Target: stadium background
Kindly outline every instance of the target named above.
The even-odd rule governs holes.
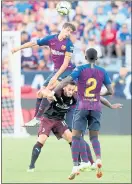
[[[75,1],[72,4],[72,10],[68,18],[63,17],[58,14],[55,9],[56,3],[59,1],[48,1],[44,0],[38,1],[28,1],[16,1],[2,2],[2,31],[21,31],[21,44],[25,43],[33,38],[40,38],[50,34],[59,33],[64,22],[71,21],[77,26],[77,38],[73,36],[74,43],[77,49],[74,61],[77,66],[84,63],[84,52],[89,47],[93,47],[98,50],[99,58],[98,63],[102,66],[106,68],[110,75],[114,86],[114,97],[110,97],[109,100],[113,102],[120,102],[124,104],[124,109],[113,111],[103,107],[103,112],[101,133],[106,135],[111,134],[114,143],[116,138],[117,142],[117,148],[125,139],[130,149],[129,141],[131,139],[127,138],[114,137],[114,135],[122,135],[131,134],[131,71],[131,8],[132,4],[128,1],[116,1],[112,3],[109,1],[79,1],[81,2]],[[47,76],[53,71],[53,65],[50,56],[50,51],[48,47],[36,47],[32,49],[26,49],[21,52],[21,86],[22,104],[24,119],[25,122],[29,121],[33,117],[36,92],[42,85]],[[3,155],[4,155],[3,159],[5,162],[3,174],[4,181],[12,182],[16,181],[14,168],[8,168],[9,163],[5,161],[7,156],[7,152],[11,151],[7,144],[11,144],[13,148],[19,145],[19,141],[17,142],[13,140],[4,140]],[[9,59],[2,50],[2,100],[6,97],[7,99],[10,92],[8,84],[7,73],[8,61]],[[4,113],[2,108],[2,132],[12,132],[13,122],[12,120],[8,125],[4,123]],[[31,128],[27,131],[34,136],[36,133],[36,129]],[[13,169],[13,174],[7,174],[7,169]],[[103,141],[107,140],[110,141],[109,137],[102,137]],[[124,153],[124,157],[129,157],[130,154]],[[35,139],[31,139],[28,141],[32,144]],[[78,49],[82,50],[78,54]],[[55,143],[51,141],[51,146]],[[17,173],[19,177],[21,177],[20,173]],[[108,178],[103,181],[107,182]],[[20,142],[23,146],[24,142]],[[107,144],[104,146],[106,150]],[[10,162],[10,164],[14,164],[14,162]],[[27,182],[25,175],[24,174],[25,180]],[[13,154],[11,159],[13,161]],[[131,170],[127,168],[129,172]],[[27,146],[32,147],[28,144]],[[29,179],[33,182],[31,178]],[[49,181],[48,179],[44,181]]]

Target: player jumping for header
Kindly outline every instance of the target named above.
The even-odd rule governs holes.
[[[59,77],[63,79],[71,73],[75,67],[70,62],[73,51],[73,45],[70,39],[69,38],[70,34],[76,30],[75,26],[73,24],[69,23],[65,23],[60,33],[59,34],[51,35],[45,37],[41,39],[35,40],[30,41],[32,42],[28,42],[17,48],[12,49],[12,53],[14,53],[20,50],[38,45],[38,46],[42,46],[46,45],[50,47],[51,51],[51,57],[54,64],[54,71],[46,80],[44,84],[42,89],[38,91],[37,95],[37,99],[35,112],[34,119],[27,123],[27,125],[31,126],[36,125],[39,121],[38,119],[40,118],[43,112],[47,102],[45,98],[42,97],[42,92],[45,87],[48,86],[49,89],[53,89],[56,86],[57,80]]]
[[[72,140],[72,154],[74,167],[73,168],[70,177],[69,175],[69,179],[74,179],[79,170],[78,161],[78,156],[80,152],[83,152],[85,158],[84,167],[87,167],[88,163],[88,159],[86,156],[86,147],[83,142],[81,135],[82,132],[86,129],[87,125],[89,130],[90,138],[96,157],[97,173],[97,177],[101,177],[102,175],[101,167],[102,167],[100,143],[98,139],[98,135],[100,127],[101,109],[100,100],[100,96],[101,88],[104,83],[105,87],[106,85],[107,91],[102,93],[101,95],[103,96],[108,95],[112,95],[113,93],[113,89],[111,83],[111,81],[107,73],[103,68],[96,65],[95,63],[97,59],[97,52],[95,49],[91,48],[86,51],[86,59],[89,63],[78,67],[73,71],[71,75],[66,78],[54,89],[53,93],[59,90],[64,87],[67,83],[78,78],[78,105],[75,112],[73,121]]]

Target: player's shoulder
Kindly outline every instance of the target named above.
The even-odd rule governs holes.
[[[82,65],[81,65],[77,67],[79,70],[83,70],[91,67],[90,66],[89,64],[84,64]]]
[[[66,41],[67,45],[72,45],[73,47],[73,43],[70,38],[66,38]]]
[[[50,39],[58,37],[57,36],[57,34],[51,34],[53,35],[48,35],[48,36]]]
[[[106,71],[104,68],[97,65],[95,65],[95,68],[103,72],[104,74]]]

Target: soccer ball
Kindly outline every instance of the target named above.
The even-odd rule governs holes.
[[[61,15],[64,16],[69,14],[71,7],[71,3],[66,1],[62,1],[58,3],[56,7],[57,12]]]

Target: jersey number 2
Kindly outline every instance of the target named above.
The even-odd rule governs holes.
[[[90,85],[91,83],[91,86],[87,88],[86,87],[85,93],[85,97],[94,97],[95,95],[96,94],[92,93],[89,92],[93,91],[95,88],[96,90],[97,82],[95,78],[89,78],[86,83],[86,84]]]

